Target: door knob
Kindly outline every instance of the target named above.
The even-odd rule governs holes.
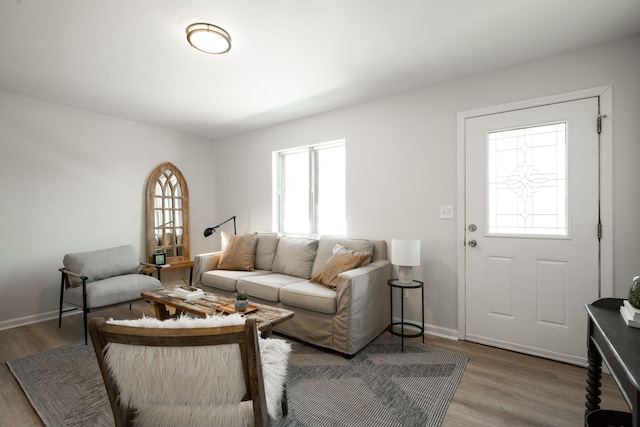
[[[477,243],[475,239],[474,241],[473,239],[468,241],[468,246],[472,247],[476,247]]]

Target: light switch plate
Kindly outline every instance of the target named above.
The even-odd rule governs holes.
[[[445,206],[440,206],[439,213],[440,211],[440,219],[453,219],[454,217],[454,207],[451,205],[443,205]]]

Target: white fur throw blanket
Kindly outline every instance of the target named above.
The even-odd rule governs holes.
[[[238,346],[234,344],[213,346],[175,347],[149,347],[110,343],[106,351],[105,363],[122,390],[120,398],[125,406],[137,408],[135,425],[161,427],[171,427],[180,425],[233,427],[253,426],[253,414],[251,401],[238,403],[246,392]],[[291,352],[291,344],[279,339],[260,339],[259,343],[268,413],[273,420],[280,416],[280,401],[285,383],[289,356]],[[173,320],[162,321],[152,318],[145,318],[137,320],[109,320],[108,323],[130,326],[154,328],[200,328],[244,324],[245,319],[238,314],[223,317],[195,318],[183,317]]]

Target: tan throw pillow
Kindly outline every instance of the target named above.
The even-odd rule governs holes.
[[[341,273],[359,267],[371,257],[372,252],[358,252],[349,250],[338,243],[336,243],[333,250],[333,254],[326,262],[320,271],[316,275],[312,277],[311,281],[321,284],[330,288],[335,289],[337,284],[337,276]]]
[[[256,248],[258,238],[257,233],[248,233],[242,236],[230,235],[222,231],[222,253],[219,260],[218,269],[227,270],[232,270],[253,271],[254,267]]]

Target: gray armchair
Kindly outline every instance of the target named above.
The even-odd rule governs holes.
[[[64,267],[59,269],[61,275],[59,317],[59,327],[61,327],[63,303],[83,309],[85,344],[87,343],[87,314],[92,310],[141,300],[141,292],[162,288],[161,282],[157,279],[150,276],[139,274],[141,265],[152,266],[151,264],[141,263],[133,247],[128,245],[89,252],[66,254],[63,260]]]

